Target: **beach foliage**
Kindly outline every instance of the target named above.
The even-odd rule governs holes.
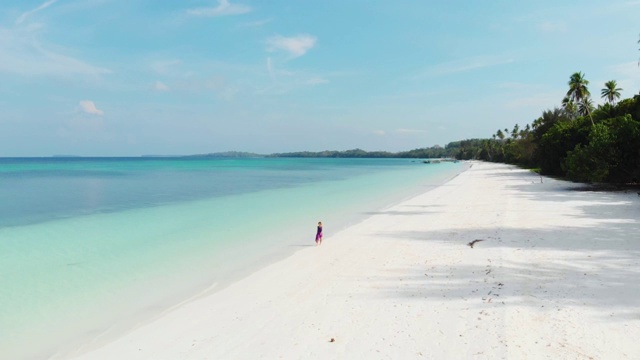
[[[524,130],[517,131],[519,125],[505,137],[502,130],[482,144],[483,148],[478,154],[480,160],[505,162],[523,166],[540,168],[540,174],[564,177],[574,181],[594,183],[640,183],[640,95],[616,102],[619,96],[615,81],[609,81],[602,93],[607,102],[595,108],[584,94],[588,94],[588,89],[583,89],[588,83],[581,73],[574,73],[569,83],[570,89],[562,102],[562,107],[543,111],[542,115],[533,121],[530,130],[528,124]],[[571,104],[575,101],[581,105],[576,108]],[[491,152],[496,156],[489,156]]]
[[[592,122],[591,115],[591,111],[593,107],[588,88],[589,81],[585,77],[585,75],[581,72],[577,72],[572,74],[569,81],[568,80],[569,89],[566,95],[566,97],[573,101],[578,107],[578,113],[583,116],[589,116]]]
[[[620,91],[615,80],[607,81],[601,92],[602,97],[606,102],[596,107],[591,99],[588,87],[589,82],[581,71],[570,75],[567,93],[561,101],[561,106],[550,110],[543,110],[542,115],[523,128],[517,124],[511,129],[500,129],[489,139],[477,139],[455,142],[460,145],[454,155],[460,159],[474,159],[515,164],[525,167],[539,169],[540,174],[562,177],[578,182],[636,184],[640,183],[640,94],[620,101]]]
[[[614,104],[620,97],[621,96],[620,91],[624,89],[618,88],[617,87],[617,82],[614,80],[610,80],[605,83],[605,87],[601,90],[601,97],[606,99],[610,104]]]

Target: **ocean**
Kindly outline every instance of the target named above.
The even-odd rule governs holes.
[[[62,358],[107,341],[189,299],[218,290],[235,280],[307,246],[313,246],[317,221],[323,221],[325,242],[331,242],[331,235],[393,204],[442,184],[468,167],[463,163],[424,164],[418,159],[192,158],[0,158],[0,358],[23,359]]]

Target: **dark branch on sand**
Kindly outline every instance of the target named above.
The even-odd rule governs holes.
[[[480,242],[485,240],[479,239],[475,239],[477,240],[474,240],[466,245],[470,246],[472,248],[474,247],[475,243]]]

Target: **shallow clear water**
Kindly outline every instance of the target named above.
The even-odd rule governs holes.
[[[105,339],[207,289],[217,289],[267,263],[313,243],[316,221],[323,221],[327,242],[333,233],[392,203],[440,184],[467,168],[462,164],[447,163],[426,165],[418,161],[390,159],[95,159],[0,159],[0,335],[0,355],[7,354],[14,358],[68,353],[90,339]]]

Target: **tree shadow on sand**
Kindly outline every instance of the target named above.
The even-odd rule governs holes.
[[[444,262],[425,250],[423,266],[388,269],[383,277],[376,280],[386,285],[386,295],[415,299],[461,299],[473,306],[482,307],[489,303],[495,306],[505,306],[558,307],[553,311],[561,311],[568,306],[586,307],[599,311],[604,321],[640,321],[640,288],[637,284],[640,278],[640,222],[636,215],[640,213],[640,198],[634,193],[588,192],[558,191],[558,180],[544,178],[543,183],[530,183],[537,178],[537,174],[528,175],[507,170],[496,173],[493,169],[487,174],[498,177],[514,177],[507,183],[507,191],[514,190],[513,196],[523,197],[532,202],[558,202],[573,201],[578,212],[560,215],[578,220],[579,226],[548,225],[536,227],[483,227],[469,228],[464,225],[466,219],[460,218],[461,226],[431,231],[397,231],[381,232],[376,235],[386,239],[407,239],[415,241],[438,243],[451,249],[450,258],[457,261]],[[482,239],[471,248],[468,243]],[[430,221],[429,214],[425,214],[425,221]],[[511,185],[515,181],[523,184]]]

